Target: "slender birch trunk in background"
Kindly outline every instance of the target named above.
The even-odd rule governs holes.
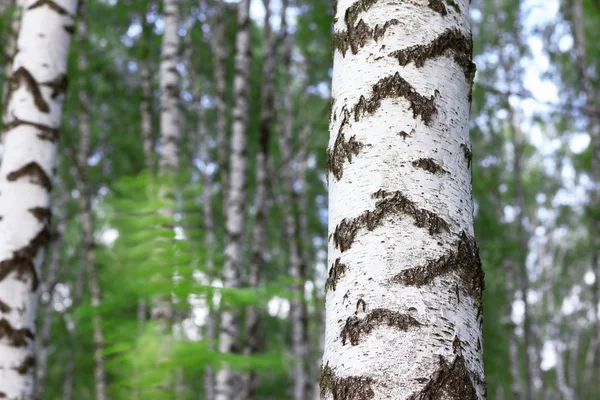
[[[53,294],[59,271],[61,258],[61,248],[63,241],[64,225],[64,219],[60,217],[55,229],[56,233],[50,246],[50,258],[47,264],[48,271],[45,284],[42,292],[47,300],[41,306],[41,324],[38,345],[36,352],[36,399],[42,399],[45,389],[51,331],[54,311],[53,302]]]
[[[212,204],[213,199],[214,187],[213,177],[208,167],[211,162],[209,147],[209,139],[205,111],[202,105],[198,104],[200,108],[198,112],[199,126],[199,155],[204,164],[203,177],[204,190],[203,191],[203,210],[205,233],[205,242],[207,254],[206,263],[207,271],[210,279],[214,279],[214,249],[216,241],[215,236],[215,229],[214,216]],[[207,317],[205,329],[205,339],[212,342],[216,337],[216,317],[214,309],[212,297],[208,299],[209,313]],[[215,384],[215,375],[212,367],[207,366],[205,370],[205,377],[204,381],[205,389],[205,400],[214,400]],[[209,350],[214,350],[212,344]]]
[[[506,278],[505,283],[507,293],[507,297],[506,301],[507,307],[506,313],[511,325],[509,329],[508,336],[509,354],[510,364],[509,368],[512,381],[511,388],[511,394],[514,399],[521,399],[523,393],[519,368],[519,353],[517,337],[514,329],[512,326],[512,319],[514,300],[514,260],[508,260],[505,264],[505,274]]]
[[[30,0],[25,3],[18,39],[18,47],[9,78],[10,85],[7,96],[7,117],[3,135],[4,153],[0,169],[0,335],[3,339],[0,343],[0,398],[15,399],[29,399],[34,397],[34,363],[35,321],[37,310],[37,292],[41,267],[44,257],[44,247],[49,239],[50,193],[56,156],[58,133],[62,115],[67,80],[66,69],[77,4],[76,0],[58,0],[51,2]]]
[[[249,0],[240,0],[238,4],[235,65],[233,122],[230,155],[229,186],[225,210],[226,220],[226,232],[225,261],[223,269],[223,287],[228,288],[239,288],[241,283],[242,257],[243,248],[242,239],[244,225],[245,203],[247,135],[248,125],[248,111],[249,83],[251,64],[251,25],[249,13]],[[219,333],[219,352],[225,354],[233,353],[238,345],[237,341],[240,330],[240,324],[238,314],[234,307],[224,299],[221,309],[221,317]],[[227,365],[223,365],[216,375],[216,400],[230,400],[241,391],[241,377]]]
[[[473,233],[473,203],[471,195],[471,155],[468,127],[470,92],[474,71],[468,0],[397,3],[360,0],[356,2],[338,2],[334,32],[333,100],[328,161],[330,193],[329,206],[329,277],[326,283],[326,333],[321,382],[321,397],[325,400],[348,398],[365,399],[485,399],[482,344],[482,305],[483,273]]]
[[[179,164],[180,121],[179,98],[179,74],[176,68],[179,57],[180,38],[178,33],[179,27],[179,0],[164,0],[165,25],[161,47],[160,78],[160,101],[161,105],[160,128],[159,174],[164,175],[173,175],[177,172]],[[167,334],[173,315],[170,295],[166,294],[153,300],[151,308],[151,319],[159,324],[161,329]],[[172,216],[172,210],[163,210],[160,212],[166,216]]]
[[[71,349],[65,369],[65,375],[63,387],[63,400],[72,400],[73,394],[74,379],[76,363],[76,357],[79,350],[79,345],[77,336],[78,320],[68,313],[64,313],[63,316],[67,330],[70,336],[71,344]],[[79,307],[83,298],[85,286],[84,287],[86,273],[85,266],[85,251],[81,251],[81,257],[79,269],[77,272],[73,292],[73,300],[72,309],[75,310]]]
[[[53,324],[54,306],[54,289],[58,279],[61,262],[61,250],[65,228],[65,206],[71,194],[65,191],[60,179],[56,179],[55,190],[58,190],[58,196],[55,202],[53,215],[54,223],[54,228],[52,234],[52,240],[49,251],[50,257],[47,261],[47,272],[41,287],[41,291],[42,299],[46,299],[41,305],[40,316],[41,324],[39,337],[37,342],[36,355],[36,399],[42,399],[45,390],[46,378],[50,345],[51,329]]]
[[[144,7],[144,12],[142,16],[142,37],[141,41],[142,51],[142,59],[140,65],[140,115],[142,138],[146,167],[150,171],[152,172],[154,155],[154,144],[152,122],[152,73],[150,63],[150,52],[151,30],[146,18],[146,10]]]
[[[11,75],[13,62],[17,49],[17,37],[18,35],[22,17],[23,8],[25,4],[25,0],[12,0],[10,5],[15,7],[11,18],[11,22],[6,40],[4,49],[6,62],[4,67],[5,73],[4,77],[8,77]],[[10,84],[8,79],[4,82],[2,94],[2,125],[5,126],[8,122],[6,113],[7,109]]]
[[[216,0],[217,5],[217,9],[212,28],[210,43],[213,53],[214,77],[216,93],[217,125],[216,131],[219,173],[221,179],[223,199],[225,210],[227,206],[227,190],[229,189],[228,148],[227,131],[227,98],[226,61],[227,53],[226,49],[225,22],[225,9],[226,5],[223,0]]]
[[[581,84],[585,94],[588,125],[588,130],[591,138],[592,154],[591,180],[590,207],[592,211],[590,237],[592,241],[591,266],[595,276],[595,280],[592,289],[592,297],[595,309],[594,316],[594,340],[595,346],[590,350],[594,353],[595,385],[596,391],[600,391],[600,319],[599,315],[600,311],[600,216],[597,211],[600,205],[600,109],[597,103],[598,93],[595,89],[592,81],[586,45],[585,20],[582,0],[573,0],[573,25],[578,68]],[[590,387],[587,379],[584,383],[584,387]]]
[[[513,200],[518,209],[517,214],[515,218],[517,230],[517,238],[519,245],[519,249],[516,263],[517,267],[518,285],[523,303],[524,307],[523,312],[523,340],[524,346],[523,357],[525,365],[525,377],[526,389],[525,394],[527,400],[535,400],[537,397],[536,381],[541,378],[537,372],[539,366],[534,336],[532,331],[530,311],[527,295],[529,291],[529,275],[527,270],[526,259],[529,252],[529,236],[524,225],[527,214],[522,178],[523,174],[523,158],[524,144],[518,123],[515,119],[514,110],[509,106],[509,114],[508,121],[512,144],[514,149],[513,162],[513,175],[514,195]]]
[[[90,296],[91,305],[95,310],[92,317],[94,352],[94,372],[96,400],[104,400],[108,398],[106,393],[107,385],[104,353],[105,343],[105,337],[102,319],[99,309],[102,303],[102,298],[96,262],[92,201],[92,195],[90,187],[88,169],[88,161],[91,151],[91,132],[89,111],[90,105],[86,88],[87,60],[86,50],[87,46],[86,0],[80,0],[77,30],[79,48],[78,57],[78,66],[80,83],[78,96],[79,104],[78,126],[80,133],[80,143],[79,143],[77,184],[80,194],[79,198],[81,211],[84,257]]]
[[[248,275],[248,286],[255,288],[259,285],[267,254],[267,217],[268,213],[267,172],[273,117],[275,82],[275,66],[277,47],[276,35],[272,34],[271,23],[271,7],[270,0],[263,0],[265,11],[263,34],[263,51],[259,143],[256,164],[256,183],[255,204],[256,214],[253,228],[251,257]],[[246,307],[244,338],[244,354],[249,356],[258,350],[260,339],[260,317],[259,310],[253,306]],[[252,399],[257,385],[257,373],[252,371],[243,375],[242,399]]]
[[[292,328],[292,353],[295,359],[292,371],[293,387],[293,400],[304,400],[308,398],[307,388],[306,359],[308,352],[306,325],[306,310],[304,306],[304,280],[297,238],[298,232],[297,220],[295,214],[297,210],[293,207],[288,207],[284,221],[284,233],[288,248],[288,276],[293,279],[292,290],[294,294],[290,307],[290,320]],[[284,199],[283,203],[288,205],[293,204],[295,175],[292,167],[294,130],[293,117],[294,112],[292,86],[293,77],[291,60],[293,47],[293,36],[284,31],[286,36],[284,44],[284,52],[285,86],[283,96],[283,129],[279,139],[282,164],[279,171],[284,187]],[[282,30],[287,29],[285,14],[282,18]],[[287,0],[282,3],[287,7]]]

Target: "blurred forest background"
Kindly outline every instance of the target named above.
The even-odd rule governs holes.
[[[240,285],[223,289],[226,204],[223,191],[230,151],[229,137],[234,101],[233,88],[237,3],[218,0],[179,0],[179,48],[176,65],[181,133],[177,178],[158,176],[157,157],[160,109],[159,68],[165,19],[162,3],[148,0],[87,0],[84,26],[78,25],[69,63],[70,79],[59,149],[60,158],[54,190],[53,233],[41,283],[36,370],[40,399],[94,399],[94,371],[102,361],[110,399],[212,399],[214,373],[224,358],[245,376],[247,399],[287,399],[299,372],[305,375],[311,400],[319,397],[318,378],[322,351],[323,301],[326,282],[327,182],[325,173],[331,69],[331,29],[334,4],[329,0],[251,0],[251,54],[247,142],[243,152],[247,158]],[[471,120],[476,233],[486,276],[484,299],[484,356],[489,399],[527,398],[528,390],[537,399],[600,399],[600,350],[598,265],[600,205],[593,195],[593,166],[592,132],[600,130],[600,3],[596,0],[473,0],[470,5],[477,66]],[[233,355],[220,355],[215,341],[220,311],[224,307],[239,311],[242,330]],[[17,8],[12,0],[0,2],[1,79],[9,68]],[[149,300],[163,296],[175,306],[171,319],[174,340],[166,340],[152,327]],[[82,120],[90,123],[91,143],[80,143]],[[153,388],[165,380],[171,383],[159,396]],[[169,186],[172,197],[160,192]]]

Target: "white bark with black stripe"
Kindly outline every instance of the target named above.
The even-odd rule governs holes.
[[[431,398],[480,400],[486,398],[483,371],[481,316],[483,273],[473,237],[473,204],[471,196],[471,154],[468,129],[470,90],[474,71],[467,0],[438,0],[402,3],[373,0],[339,0],[335,19],[331,133],[328,155],[330,193],[329,216],[329,278],[327,282],[325,349],[321,374],[321,397],[326,400],[342,398],[347,392],[360,399],[418,399]]]
[[[25,3],[18,39],[18,50],[13,61],[7,105],[6,125],[3,134],[4,153],[0,171],[0,398],[15,399],[28,399],[34,397],[34,347],[38,280],[44,256],[43,249],[49,238],[50,193],[56,160],[57,138],[61,121],[67,81],[66,74],[67,61],[74,25],[74,17],[77,6],[77,0],[30,0]]]

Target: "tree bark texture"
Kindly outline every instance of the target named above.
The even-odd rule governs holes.
[[[44,247],[49,240],[50,194],[56,158],[57,143],[67,83],[66,67],[77,5],[77,0],[30,0],[25,3],[18,38],[18,44],[9,79],[6,121],[3,134],[4,153],[0,169],[0,339],[0,398],[15,399],[30,399],[34,397],[34,364],[35,320],[37,309],[37,292],[41,267],[44,257]]]
[[[482,351],[482,307],[483,273],[473,232],[473,204],[471,190],[471,151],[468,128],[471,86],[475,70],[472,60],[472,42],[469,21],[469,0],[392,3],[372,0],[339,0],[337,6],[334,28],[334,59],[328,164],[330,192],[329,205],[329,277],[326,283],[326,321],[325,348],[321,373],[321,398],[327,400],[347,398],[366,399],[484,399],[486,395]]]
[[[154,138],[152,124],[152,101],[153,97],[152,90],[152,74],[150,62],[150,43],[151,39],[150,32],[150,27],[146,20],[146,14],[142,18],[142,59],[140,65],[140,94],[141,98],[140,105],[140,116],[142,136],[142,142],[144,151],[146,167],[150,172],[153,167],[154,151]]]
[[[244,226],[246,174],[246,154],[247,146],[249,81],[251,57],[251,26],[249,12],[249,0],[241,0],[238,4],[235,65],[233,118],[230,157],[229,185],[225,210],[226,216],[226,232],[225,261],[223,269],[223,284],[225,288],[235,288],[240,287],[243,255],[242,237]],[[219,334],[219,353],[234,353],[240,329],[239,317],[234,307],[225,299],[222,304]],[[223,365],[216,375],[216,400],[229,400],[241,390],[241,382],[239,374],[233,372],[228,365]]]

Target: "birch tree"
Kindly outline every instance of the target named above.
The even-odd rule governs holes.
[[[80,0],[77,28],[79,50],[78,55],[78,66],[80,81],[78,96],[79,104],[78,124],[80,139],[77,163],[77,184],[80,195],[79,200],[81,211],[83,242],[84,261],[90,295],[91,304],[95,311],[92,320],[94,351],[94,376],[96,400],[107,400],[107,385],[104,353],[105,345],[105,335],[99,308],[102,303],[102,298],[99,278],[96,263],[96,257],[92,203],[92,195],[90,187],[88,169],[88,161],[91,151],[91,132],[89,108],[90,104],[85,79],[88,68],[86,49],[87,45],[86,0]]]
[[[263,37],[263,53],[262,74],[259,148],[256,158],[256,183],[255,204],[256,214],[253,229],[252,242],[252,252],[248,274],[248,285],[255,288],[259,285],[267,256],[267,242],[268,192],[267,188],[268,180],[267,168],[270,155],[269,149],[272,131],[275,84],[275,67],[277,44],[277,36],[273,34],[271,27],[271,0],[263,0],[265,11]],[[259,329],[260,319],[259,310],[253,306],[248,306],[246,310],[244,340],[244,355],[251,355],[259,349],[260,333]],[[242,399],[252,399],[257,382],[256,372],[252,371],[244,376],[243,382]]]
[[[18,39],[18,44],[9,80],[6,122],[3,134],[4,154],[0,170],[0,339],[0,398],[15,399],[29,399],[34,397],[34,345],[36,329],[37,294],[41,265],[44,258],[44,246],[49,241],[50,194],[55,164],[58,134],[61,120],[67,83],[66,67],[77,5],[77,0],[30,0],[25,3]]]
[[[244,225],[246,174],[246,154],[247,146],[249,81],[251,54],[251,23],[249,13],[249,0],[241,0],[238,4],[235,65],[233,118],[229,168],[229,175],[226,206],[225,212],[226,218],[226,230],[225,259],[223,270],[223,287],[228,288],[235,288],[240,287],[241,281],[242,259],[242,236]],[[239,318],[231,304],[222,304],[219,334],[219,352],[226,354],[234,352],[240,328]],[[240,389],[240,379],[227,365],[223,365],[216,375],[216,400],[230,400]]]
[[[471,152],[468,128],[470,93],[475,68],[472,62],[472,43],[469,22],[469,2],[465,0],[397,3],[360,0],[356,2],[338,2],[334,27],[334,58],[330,136],[327,161],[330,190],[329,209],[329,276],[327,281],[325,348],[320,380],[322,399],[485,399],[485,389],[482,353],[482,305],[483,273],[473,232],[473,204],[471,196]]]

